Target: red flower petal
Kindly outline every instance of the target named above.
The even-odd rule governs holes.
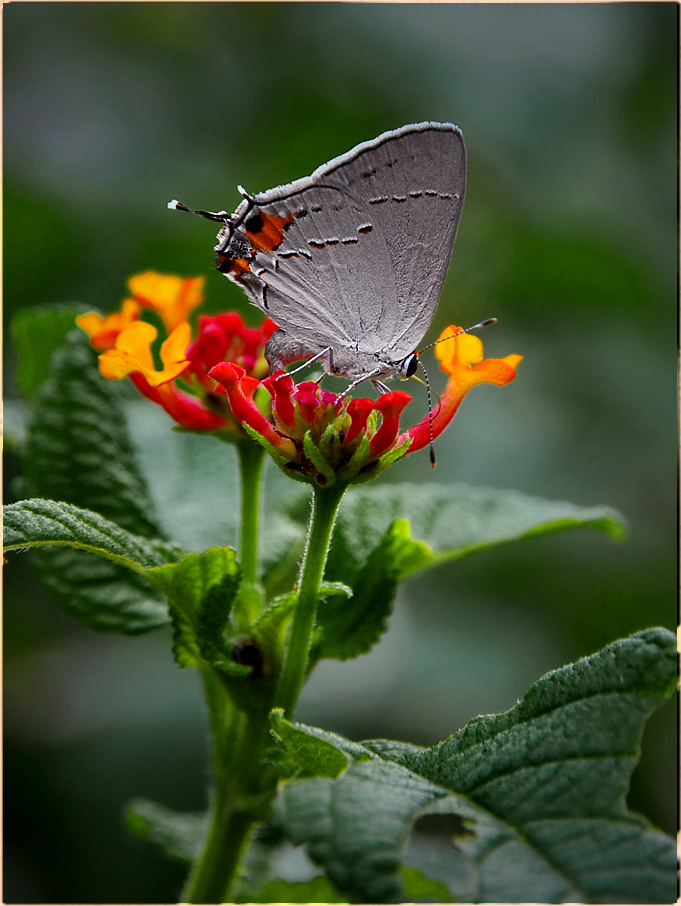
[[[411,400],[411,396],[402,391],[392,391],[379,397],[375,404],[375,409],[382,413],[382,423],[370,442],[370,457],[379,457],[391,447],[397,438],[399,427],[399,419],[404,409]]]
[[[237,365],[228,362],[224,362],[210,369],[209,376],[222,385],[225,389],[233,415],[240,424],[245,424],[255,430],[277,449],[291,457],[296,456],[296,449],[291,439],[282,437],[273,426],[258,409],[253,401],[253,394],[258,382],[252,383],[255,379],[246,376],[244,369]]]

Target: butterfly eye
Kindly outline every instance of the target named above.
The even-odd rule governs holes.
[[[400,365],[400,376],[404,378],[409,378],[414,375],[418,367],[418,357],[417,353],[412,353],[403,359]]]

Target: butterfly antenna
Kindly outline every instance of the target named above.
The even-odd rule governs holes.
[[[436,464],[436,460],[434,442],[433,415],[432,400],[432,394],[431,387],[426,369],[419,357],[419,364],[423,371],[425,378],[425,383],[427,391],[428,412],[429,426],[429,453],[431,468],[435,468]]]
[[[456,332],[445,337],[443,337],[424,347],[418,352],[421,353],[437,344],[453,338],[462,334],[471,332],[491,325],[497,323],[497,319],[493,317],[484,320],[476,324],[466,328],[459,328]]]
[[[178,210],[198,215],[212,221],[224,223],[229,221],[230,216],[227,211],[215,212],[210,212],[198,209],[192,209],[186,206],[177,200],[175,198],[166,204],[169,210]]]
[[[240,183],[237,187],[237,191],[246,199],[253,204],[255,203],[255,197],[250,194]]]

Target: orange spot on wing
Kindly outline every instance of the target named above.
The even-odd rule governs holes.
[[[243,274],[250,271],[250,262],[248,259],[238,258],[231,258],[223,254],[220,258],[219,268],[223,273],[232,275],[237,278]]]
[[[263,251],[274,251],[280,246],[284,238],[284,232],[285,226],[293,221],[293,216],[290,212],[285,216],[270,215],[261,211],[260,216],[262,223],[261,229],[256,232],[246,231],[246,235],[256,250]]]

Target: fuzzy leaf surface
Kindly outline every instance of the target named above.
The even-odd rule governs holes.
[[[36,551],[35,564],[40,575],[66,611],[96,630],[135,634],[165,625],[169,619],[165,597],[150,585],[147,578],[149,569],[179,559],[184,552],[167,542],[150,540],[134,535],[96,513],[72,505],[51,500],[31,499],[4,506],[4,551],[38,548],[56,548]]]
[[[414,545],[406,520],[394,520],[357,572],[353,580],[354,586],[351,595],[329,595],[321,597],[317,617],[317,633],[311,655],[313,661],[328,658],[343,660],[353,658],[370,650],[384,632],[390,615],[404,557],[410,555]]]
[[[149,581],[168,597],[173,627],[174,654],[176,662],[183,667],[198,666],[205,660],[240,675],[245,671],[230,661],[223,635],[239,585],[240,571],[235,552],[230,548],[210,548],[202,554],[189,554],[177,562],[157,567],[148,573]]]
[[[14,329],[19,353],[19,381],[31,404],[26,438],[20,451],[22,477],[15,488],[21,498],[45,497],[81,508],[116,524],[99,539],[82,536],[88,527],[81,521],[69,538],[69,514],[64,511],[56,518],[67,516],[61,537],[53,513],[46,514],[51,525],[42,522],[43,540],[51,545],[78,539],[77,546],[37,550],[31,553],[32,564],[58,604],[67,612],[97,630],[131,634],[151,630],[169,621],[164,597],[129,569],[131,563],[92,557],[80,543],[93,541],[101,557],[104,550],[136,560],[142,565],[157,565],[182,555],[147,559],[143,540],[149,538],[152,550],[163,550],[153,539],[164,539],[128,434],[121,401],[121,388],[101,378],[96,357],[83,333],[72,322],[76,306],[23,312]],[[29,547],[41,540],[36,511],[31,516]],[[133,533],[137,541],[124,541],[122,550],[116,550],[117,531]],[[63,347],[54,350],[69,329]],[[14,530],[22,528],[14,521]]]
[[[74,329],[76,317],[89,309],[80,303],[73,303],[32,308],[19,311],[13,319],[11,325],[11,336],[18,355],[18,363],[15,379],[18,387],[25,399],[31,400],[38,389],[48,378],[50,362],[53,353],[62,345],[67,334]]]
[[[78,549],[101,556],[138,573],[179,559],[183,555],[181,549],[166,541],[152,540],[135,535],[97,513],[64,502],[34,498],[7,505],[3,508],[4,520],[3,545],[5,551],[37,547],[58,546]]]
[[[399,872],[402,848],[415,821],[428,815],[452,815],[462,823],[452,842],[451,859],[470,862],[468,888],[452,891],[457,898],[475,902],[564,902],[625,903],[674,902],[676,895],[676,857],[674,841],[625,808],[624,797],[639,754],[644,720],[676,686],[676,638],[665,629],[651,629],[614,643],[597,653],[546,675],[532,685],[524,699],[507,713],[478,717],[443,742],[426,750],[383,740],[363,745],[375,758],[352,763],[337,779],[321,777],[284,783],[276,806],[279,819],[293,843],[305,843],[312,858],[324,866],[331,880],[355,902],[399,902],[405,898]]]
[[[318,729],[295,723],[284,718],[282,710],[276,709],[271,714],[272,735],[282,744],[290,759],[298,769],[300,776],[311,776],[335,778],[346,769],[351,760],[358,757],[362,760],[367,760],[372,756],[358,746],[346,747],[342,738]]]
[[[114,382],[104,380],[99,373],[96,354],[81,331],[75,329],[66,338],[65,345],[54,354],[49,378],[37,392],[29,422],[28,433],[21,455],[21,467],[24,496],[48,498],[67,502],[96,512],[135,534],[150,538],[163,536],[137,460],[136,452],[129,438],[121,398],[121,387]]]

